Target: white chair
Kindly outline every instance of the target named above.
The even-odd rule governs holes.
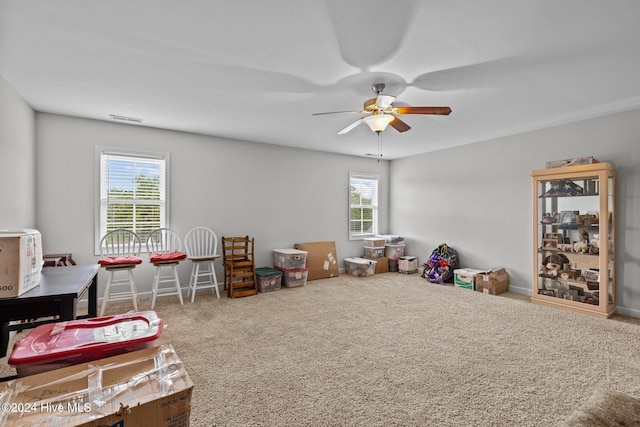
[[[149,257],[149,262],[156,267],[152,291],[152,296],[151,309],[154,309],[157,296],[177,295],[182,306],[183,303],[182,291],[177,271],[177,267],[182,260],[186,259],[186,254],[180,252],[181,248],[181,242],[177,233],[169,228],[160,228],[151,232],[146,240],[146,244]],[[162,275],[162,268],[167,268],[171,269],[171,275]],[[173,287],[160,287],[160,283],[173,283]]]
[[[217,236],[211,229],[204,227],[195,227],[186,234],[184,242],[188,259],[192,262],[192,267],[187,298],[191,293],[191,302],[194,302],[197,289],[214,289],[217,297],[220,298],[218,283],[214,266],[214,261],[221,257],[217,253]],[[202,277],[205,281],[199,281]]]
[[[104,235],[100,242],[100,253],[102,258],[97,262],[108,272],[108,277],[100,312],[100,316],[103,316],[108,302],[132,299],[134,310],[138,312],[138,297],[134,279],[133,270],[137,265],[142,263],[142,259],[138,255],[141,246],[141,242],[137,234],[130,230],[124,229],[116,229]],[[114,278],[115,272],[125,271],[129,274],[127,278]],[[120,291],[116,288],[125,288]],[[113,291],[115,287],[116,292]]]

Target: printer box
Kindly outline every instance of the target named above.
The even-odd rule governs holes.
[[[0,298],[16,297],[32,289],[40,284],[43,260],[40,231],[31,229],[11,231],[5,230],[0,231]]]

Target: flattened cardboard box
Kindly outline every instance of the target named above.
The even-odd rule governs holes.
[[[339,272],[338,261],[335,242],[331,241],[325,242],[296,243],[293,248],[300,250],[307,251],[306,266],[309,270],[307,280],[313,280],[325,278],[335,277],[339,276]]]
[[[505,268],[501,267],[497,267],[487,271],[477,273],[475,283],[476,291],[482,292],[488,294],[497,295],[508,291],[509,285],[509,277]]]
[[[0,415],[0,424],[4,427],[42,426],[47,427],[130,427],[138,426],[185,427],[189,424],[193,383],[171,345],[163,345],[21,378],[0,384],[0,401],[4,405]]]

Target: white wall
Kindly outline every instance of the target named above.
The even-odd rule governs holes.
[[[8,84],[0,75],[0,229],[10,229],[31,228],[35,227],[36,220],[35,153],[35,137],[34,131],[35,113],[26,103]]]
[[[335,241],[340,262],[345,257],[362,255],[362,241],[348,241],[348,171],[380,174],[381,230],[388,231],[388,162],[298,149],[120,124],[38,113],[36,117],[38,178],[37,225],[43,235],[44,252],[71,252],[78,263],[95,263],[100,258],[94,255],[94,227],[95,177],[94,154],[96,146],[108,146],[170,153],[171,226],[182,236],[193,226],[209,226],[218,236],[249,235],[256,238],[256,260],[258,265],[273,266],[271,249],[292,247],[295,242]],[[136,269],[135,276],[141,292],[149,291],[152,279],[152,268],[146,263]],[[190,263],[184,262],[180,271],[183,286],[187,285]],[[100,295],[107,276],[103,273],[100,277]]]
[[[530,172],[534,169],[544,169],[547,161],[578,157],[592,156],[615,165],[618,172],[617,249],[618,309],[621,313],[640,317],[640,200],[640,109],[523,134],[392,161],[390,167],[390,229],[392,233],[407,236],[407,251],[424,262],[438,244],[444,241],[459,252],[463,267],[486,268],[503,265],[510,271],[510,290],[530,295],[532,215]]]

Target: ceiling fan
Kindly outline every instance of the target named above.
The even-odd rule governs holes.
[[[450,107],[403,106],[394,107],[395,96],[386,95],[382,93],[385,87],[385,83],[375,83],[371,87],[377,97],[369,99],[364,102],[364,109],[355,111],[342,111],[315,113],[312,115],[319,115],[343,113],[359,113],[367,115],[352,123],[337,133],[340,134],[345,134],[363,122],[367,124],[373,131],[379,134],[390,125],[399,132],[405,132],[412,128],[397,117],[397,115],[412,114],[449,115],[451,111]]]

